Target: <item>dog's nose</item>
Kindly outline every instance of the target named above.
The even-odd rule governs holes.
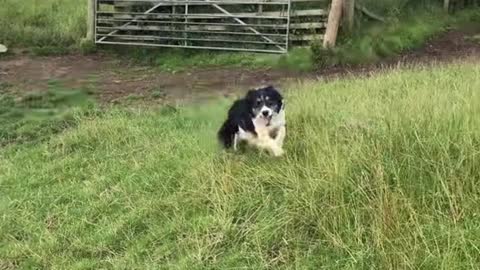
[[[269,112],[267,111],[262,111],[263,116],[267,117],[269,114]]]

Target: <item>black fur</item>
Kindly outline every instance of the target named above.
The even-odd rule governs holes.
[[[252,121],[253,115],[251,108],[247,99],[242,99],[234,102],[228,113],[228,117],[220,129],[218,133],[218,138],[222,144],[226,148],[231,148],[233,145],[234,137],[237,132],[239,132],[239,127],[246,131],[256,134],[254,125]]]
[[[279,93],[277,89],[276,90],[273,86],[269,86],[265,88],[259,90],[260,94],[263,95],[271,97],[271,101],[275,103],[276,107],[276,112],[279,113],[283,106],[283,98],[281,94]]]
[[[230,148],[233,146],[235,135],[239,130],[239,126],[245,131],[257,135],[252,119],[255,117],[255,108],[259,106],[263,106],[263,103],[258,105],[258,96],[269,96],[273,102],[275,102],[277,114],[281,110],[282,104],[282,97],[278,91],[272,86],[269,86],[264,88],[249,91],[244,98],[236,101],[234,103],[228,112],[228,116],[225,122],[224,122],[217,135],[220,142],[225,148]]]

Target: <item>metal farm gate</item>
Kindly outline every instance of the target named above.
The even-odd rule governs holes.
[[[284,53],[288,51],[289,42],[308,41],[321,37],[314,31],[324,28],[326,11],[322,9],[311,9],[312,3],[317,4],[320,0],[95,0],[95,43],[100,44],[108,44],[173,47],[221,50],[248,51],[257,52]],[[291,10],[292,2],[304,6],[293,12]],[[291,34],[302,33],[296,37]]]

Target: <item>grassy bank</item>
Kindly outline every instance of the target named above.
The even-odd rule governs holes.
[[[95,108],[95,104],[92,98],[88,94],[88,90],[82,89],[67,89],[55,83],[51,83],[47,91],[38,91],[24,94],[20,96],[7,91],[8,87],[0,85],[0,147],[5,145],[23,143],[33,143],[37,142],[76,124],[76,118],[83,116],[90,112]]]
[[[375,1],[368,0],[361,2],[371,9],[387,17],[389,22],[372,24],[362,22],[362,26],[352,35],[345,36],[334,51],[324,51],[319,44],[313,46],[313,50],[298,48],[283,56],[245,53],[228,53],[182,50],[160,49],[145,49],[118,47],[111,51],[115,57],[121,56],[130,61],[156,66],[163,70],[176,71],[194,67],[217,66],[250,67],[271,67],[307,71],[317,66],[321,67],[340,64],[356,64],[376,61],[385,57],[394,55],[403,51],[419,47],[429,38],[443,31],[449,26],[456,26],[475,17],[479,21],[480,16],[478,12],[469,11],[451,16],[446,16],[441,9],[430,8],[415,2],[417,7],[414,11],[409,13],[405,10],[409,1],[403,0]],[[12,0],[0,0],[0,41],[13,48],[29,48],[34,54],[41,55],[66,54],[85,49],[90,51],[91,47],[82,47],[81,40],[86,34],[86,6],[87,0],[80,1],[56,0],[26,0],[22,1]]]
[[[412,50],[422,47],[429,39],[450,29],[459,29],[476,27],[480,27],[480,9],[463,10],[463,11],[448,15],[441,9],[420,7],[416,10],[408,11],[403,14],[389,18],[387,22],[383,23],[363,23],[361,28],[360,28],[350,35],[346,35],[340,38],[337,47],[331,50],[326,50],[319,44],[314,44],[312,53],[313,61],[317,66],[322,67],[337,65],[353,65],[376,62],[388,57],[394,56],[406,51]]]
[[[22,1],[12,0],[0,0],[0,42],[12,48],[23,48],[30,49],[34,55],[55,55],[72,53],[86,49],[91,50],[91,48],[82,48],[81,41],[86,35],[86,10],[87,0],[78,1],[60,0],[26,0]],[[127,47],[107,48],[107,51],[117,57],[122,57],[129,61],[156,66],[163,70],[176,71],[194,67],[217,66],[248,67],[274,67],[289,68],[299,70],[308,70],[312,68],[311,55],[308,50],[295,50],[288,56],[245,53],[228,53],[187,50],[158,49],[143,49]]]
[[[232,155],[218,151],[214,136],[228,105],[226,100],[198,107],[154,110],[110,110],[98,117],[77,119],[76,126],[42,143],[34,145],[11,145],[0,150],[0,266],[8,268],[85,269],[224,269],[233,268],[260,269],[471,269],[480,264],[480,215],[478,211],[480,167],[480,95],[480,67],[475,64],[459,64],[442,68],[395,71],[366,79],[292,85],[288,94],[288,111],[289,131],[285,158],[275,159],[253,152],[242,155]]]
[[[34,47],[70,47],[78,45],[81,39],[85,37],[86,29],[86,8],[87,0],[76,1],[64,0],[27,0],[23,1],[9,0],[0,0],[0,42],[9,46],[29,48]]]

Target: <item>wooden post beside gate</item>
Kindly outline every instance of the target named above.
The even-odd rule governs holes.
[[[324,40],[323,44],[324,48],[331,48],[335,46],[342,13],[343,8],[344,0],[332,0],[332,2],[328,18],[327,26],[324,38]]]
[[[96,6],[95,8],[96,2],[96,0],[88,0],[87,13],[87,31],[86,40],[89,42],[94,42],[95,40],[95,12]]]

